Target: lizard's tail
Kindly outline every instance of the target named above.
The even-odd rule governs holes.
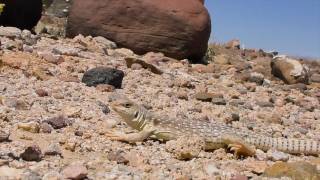
[[[320,155],[320,142],[309,140],[290,139],[280,138],[260,137],[262,136],[259,137],[251,138],[246,139],[247,142],[251,144],[256,146],[256,147],[265,151],[269,150],[270,149],[277,149],[277,150],[293,154],[297,154],[316,155]]]

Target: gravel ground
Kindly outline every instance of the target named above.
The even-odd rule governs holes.
[[[195,119],[201,121],[216,121],[229,124],[236,128],[244,129],[274,137],[285,137],[320,140],[320,113],[319,102],[320,98],[319,83],[312,83],[308,85],[287,85],[271,76],[268,70],[270,58],[260,57],[253,59],[237,55],[238,51],[225,49],[221,54],[231,57],[231,61],[213,61],[208,65],[192,65],[185,60],[179,61],[165,57],[159,53],[149,53],[143,56],[136,55],[128,49],[118,48],[111,42],[97,38],[78,36],[73,39],[56,39],[44,36],[35,36],[26,31],[0,28],[1,42],[0,77],[0,179],[43,179],[48,180],[68,178],[73,179],[177,179],[181,180],[194,179],[244,179],[248,178],[261,179],[264,171],[278,161],[291,162],[302,161],[309,162],[320,169],[320,159],[313,156],[291,155],[275,151],[263,152],[259,150],[255,157],[237,158],[230,152],[224,149],[219,149],[213,152],[205,152],[195,146],[201,141],[192,138],[186,146],[183,138],[167,143],[151,140],[134,144],[111,141],[103,134],[110,131],[134,132],[123,123],[119,123],[120,118],[109,108],[110,99],[115,93],[124,95],[153,111],[171,118]],[[125,75],[120,90],[107,86],[89,87],[80,81],[86,71],[96,67],[109,67],[123,71]],[[129,69],[125,61],[129,57],[144,60],[147,64],[134,63]],[[191,158],[181,158],[181,153],[187,153],[194,150]],[[161,73],[156,73],[149,70],[155,65]],[[201,98],[208,95],[210,100]],[[250,78],[242,78],[249,73]],[[172,153],[171,149],[179,149]]]

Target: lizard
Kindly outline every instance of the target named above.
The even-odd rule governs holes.
[[[208,151],[222,148],[226,148],[233,152],[237,156],[254,156],[256,152],[256,148],[266,151],[270,149],[274,149],[291,154],[320,155],[320,142],[312,140],[305,140],[269,137],[255,133],[249,130],[240,130],[223,123],[213,122],[206,122],[193,120],[175,119],[164,118],[156,114],[149,111],[141,105],[135,103],[127,98],[115,98],[111,103],[111,107],[124,121],[128,125],[132,128],[138,131],[137,133],[119,134],[112,132],[108,132],[104,134],[112,140],[122,141],[132,143],[141,142],[149,138],[153,138],[164,141],[173,140],[183,136],[199,136],[205,139],[205,145],[204,149]]]

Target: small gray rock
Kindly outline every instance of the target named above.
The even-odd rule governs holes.
[[[257,101],[256,104],[261,107],[274,107],[274,104],[272,102],[266,101]]]
[[[44,154],[50,156],[54,156],[58,155],[61,156],[62,154],[61,149],[59,144],[55,143],[54,144],[50,144],[47,149],[48,150],[45,150]]]
[[[211,102],[216,105],[226,105],[227,103],[225,99],[223,98],[213,98]]]
[[[60,55],[75,56],[79,56],[80,49],[72,47],[65,46],[61,45],[58,45],[60,46],[55,46],[57,47],[53,48],[52,52],[55,54]]]
[[[41,123],[40,128],[40,132],[45,133],[51,133],[53,129],[51,125],[47,123],[43,122],[45,123]]]
[[[119,164],[125,164],[129,163],[129,160],[124,157],[125,156],[124,152],[120,151],[115,151],[117,152],[110,152],[107,156],[107,157],[110,161],[114,161],[118,163]]]
[[[320,83],[320,74],[313,74],[311,77],[311,82]]]
[[[245,104],[246,102],[244,100],[238,99],[233,99],[231,100],[230,100],[229,104],[232,106],[240,106]]]
[[[259,85],[262,85],[264,81],[264,75],[260,73],[258,73],[254,72],[250,74],[249,79],[250,82],[254,82]]]

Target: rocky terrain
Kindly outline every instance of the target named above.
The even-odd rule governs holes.
[[[265,152],[258,150],[255,157],[237,158],[226,149],[219,149],[213,152],[206,152],[202,150],[196,137],[189,139],[182,138],[175,141],[163,142],[151,140],[135,144],[112,141],[105,136],[106,132],[117,131],[124,133],[132,132],[109,107],[110,99],[117,94],[124,95],[141,104],[150,110],[173,118],[194,119],[201,121],[219,121],[240,129],[246,129],[273,137],[283,137],[320,140],[320,89],[320,62],[295,61],[303,72],[309,67],[307,74],[299,74],[305,78],[296,78],[296,82],[286,84],[276,77],[277,73],[272,74],[271,65],[273,54],[258,50],[241,50],[235,41],[225,45],[214,44],[209,47],[207,58],[208,64],[190,64],[187,59],[179,61],[157,53],[150,52],[141,56],[134,54],[130,49],[118,48],[116,44],[102,37],[83,36],[79,35],[72,39],[55,37],[44,35],[32,35],[30,31],[1,27],[0,32],[1,47],[0,66],[0,179],[42,179],[46,180],[69,179],[175,179],[183,180],[194,179],[259,179],[285,176],[297,179],[319,179],[320,159],[314,156],[292,155],[272,150]]]

